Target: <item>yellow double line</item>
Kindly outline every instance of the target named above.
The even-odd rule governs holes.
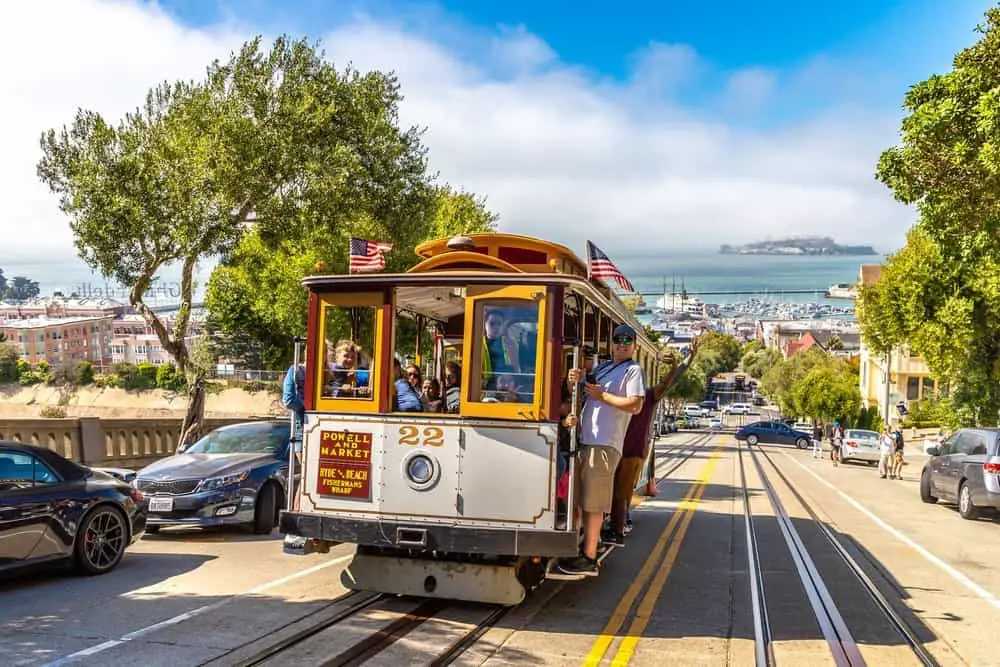
[[[614,656],[612,665],[623,666],[629,663],[639,641],[649,622],[660,594],[674,565],[682,542],[694,515],[698,503],[714,473],[721,451],[717,447],[692,484],[637,575],[619,602],[601,633],[596,639],[583,664],[587,667],[598,667],[612,643],[625,623],[627,616],[640,592],[656,571]],[[665,548],[666,556],[660,561]]]

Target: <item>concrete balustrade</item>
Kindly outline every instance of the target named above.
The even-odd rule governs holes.
[[[182,424],[181,419],[105,419],[93,417],[74,417],[59,419],[0,419],[0,440],[11,440],[49,448],[74,461],[93,466],[120,467],[137,469],[175,452]],[[257,418],[221,419],[205,419],[206,432],[224,425],[253,420]]]

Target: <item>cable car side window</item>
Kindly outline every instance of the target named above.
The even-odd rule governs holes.
[[[377,365],[373,361],[372,355],[375,348],[375,325],[378,308],[370,306],[343,306],[327,305],[323,312],[323,337],[321,351],[321,399],[349,399],[372,400],[376,380],[374,376]]]
[[[476,347],[473,368],[479,371],[472,378],[471,400],[484,403],[503,402],[531,404],[535,399],[536,376],[535,361],[538,349],[538,328],[539,304],[522,301],[498,301],[490,300],[477,302],[475,309],[476,330],[480,333],[480,342]]]

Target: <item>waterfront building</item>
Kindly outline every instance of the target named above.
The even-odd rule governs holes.
[[[156,365],[173,362],[172,357],[163,347],[157,335],[140,314],[128,314],[114,320],[112,336],[110,345],[111,363],[150,363]],[[191,348],[202,333],[202,323],[192,317],[185,340]],[[174,327],[173,317],[160,315],[168,332]]]
[[[118,318],[131,310],[127,305],[109,298],[74,298],[56,296],[48,298],[38,298],[22,301],[0,301],[0,320],[17,320],[41,318],[89,318],[110,316]]]
[[[55,367],[74,365],[81,361],[88,361],[97,366],[110,362],[110,345],[113,316],[109,314],[93,317],[50,317],[46,316],[10,318],[0,319],[0,331],[4,334],[6,342],[14,346],[21,358],[33,363],[45,360]]]

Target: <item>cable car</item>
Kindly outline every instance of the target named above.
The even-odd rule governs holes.
[[[564,246],[527,236],[489,233],[429,241],[415,248],[421,261],[407,272],[313,276],[302,280],[310,295],[305,360],[306,404],[298,511],[281,512],[281,532],[306,538],[306,553],[325,552],[336,543],[354,543],[357,549],[341,580],[348,589],[514,605],[552,573],[554,560],[579,554],[579,535],[573,524],[574,466],[570,465],[568,499],[558,502],[560,408],[568,369],[588,348],[600,360],[611,358],[611,334],[617,324],[629,322],[638,333],[636,360],[650,379],[658,372],[657,348],[605,281],[588,277],[587,265]],[[414,411],[411,392],[398,390],[403,358],[412,358],[426,378],[435,378],[443,388],[439,412],[429,400]],[[652,454],[637,487],[644,487],[652,472]]]

